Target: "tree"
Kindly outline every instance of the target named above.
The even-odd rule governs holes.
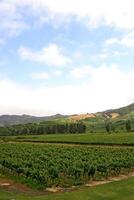
[[[114,124],[112,122],[111,126],[111,130],[112,132],[116,132]]]
[[[131,121],[129,120],[127,120],[125,126],[126,124],[126,129],[128,132],[131,131]]]
[[[105,125],[106,130],[109,134],[111,130],[111,124],[108,120],[105,124]]]
[[[85,133],[86,131],[86,125],[81,121],[77,123],[77,125],[78,133]]]
[[[77,125],[76,123],[70,123],[69,126],[69,132],[72,133],[77,133],[78,132]]]

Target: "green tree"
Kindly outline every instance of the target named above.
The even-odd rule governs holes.
[[[129,120],[127,120],[125,126],[126,124],[126,129],[128,132],[131,131],[131,121]]]
[[[106,121],[105,124],[106,131],[109,133],[111,132],[111,123],[108,121]]]

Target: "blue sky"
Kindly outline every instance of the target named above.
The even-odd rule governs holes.
[[[84,0],[25,0],[21,2],[18,0],[0,0],[0,7],[0,91],[1,95],[0,102],[0,114],[23,114],[23,113],[35,115],[49,115],[57,113],[67,114],[93,112],[125,105],[134,102],[134,94],[132,90],[134,83],[134,63],[133,59],[134,51],[134,27],[133,0],[118,0],[118,2],[114,0],[102,0],[98,1]]]

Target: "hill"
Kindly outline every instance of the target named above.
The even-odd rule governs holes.
[[[79,120],[88,119],[92,121],[104,120],[109,119],[113,119],[126,117],[126,118],[134,116],[134,103],[132,104],[131,104],[127,106],[116,109],[112,109],[101,112],[93,113],[89,113],[77,115],[73,115],[69,117],[70,119],[75,120]]]
[[[89,132],[105,132],[106,130],[106,123],[110,123],[110,128],[112,132],[125,131],[126,129],[125,124],[127,120],[130,120],[131,122],[131,127],[133,131],[134,129],[134,103],[127,106],[116,109],[112,109],[101,112],[93,113],[92,114],[86,113],[88,114],[74,115],[69,117],[71,120],[76,121],[80,120],[86,123],[88,133]]]
[[[57,119],[61,119],[61,118],[63,119],[68,117],[69,116],[58,114],[50,116],[39,117],[27,115],[1,115],[0,118],[0,126],[14,125],[19,124],[32,123],[36,123],[44,121],[49,121]]]
[[[91,125],[96,125],[97,123],[97,126],[101,124],[101,125],[104,124],[105,121],[109,120],[115,123],[122,123],[123,120],[130,119],[134,119],[134,103],[127,106],[116,109],[112,109],[101,112],[93,113],[89,113],[77,115],[67,115],[55,114],[57,115],[39,117],[27,115],[1,115],[0,118],[0,126],[7,126],[19,124],[34,123],[39,123],[45,121],[51,121],[56,120],[65,121],[63,120],[79,121],[81,120]]]
[[[108,110],[103,112],[106,113],[113,113],[111,112],[117,113],[122,116],[122,115],[126,115],[132,113],[130,112],[134,112],[134,103],[131,104],[127,106],[116,109],[114,109]]]

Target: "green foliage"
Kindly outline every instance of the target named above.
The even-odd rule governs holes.
[[[37,123],[34,123],[15,125],[7,127],[0,127],[0,135],[34,135],[47,134],[68,133],[85,133],[86,131],[86,126],[84,122],[73,122],[69,123],[63,122],[62,123],[58,121],[47,121],[49,122],[44,122],[36,124]]]
[[[128,132],[131,131],[131,122],[132,121],[128,120],[126,122],[126,129]]]
[[[106,121],[105,124],[106,131],[109,133],[111,132],[111,123],[108,121]]]
[[[23,135],[19,136],[1,137],[1,141],[15,141],[24,142],[36,142],[45,143],[43,142],[50,143],[61,143],[80,144],[88,144],[101,145],[99,144],[106,145],[134,145],[134,133],[132,132],[128,132],[130,133],[124,132],[126,133],[113,133],[109,134],[105,133],[95,133],[77,134],[57,134],[39,135]]]
[[[134,165],[134,149],[127,148],[123,149],[117,148],[93,148],[84,146],[80,147],[54,146],[49,145],[19,144],[0,144],[0,164],[3,170],[10,174],[23,177],[28,181],[36,183],[42,187],[61,186],[67,186],[76,185],[84,183],[91,178],[105,177],[112,174],[118,174],[125,169],[130,170]]]

